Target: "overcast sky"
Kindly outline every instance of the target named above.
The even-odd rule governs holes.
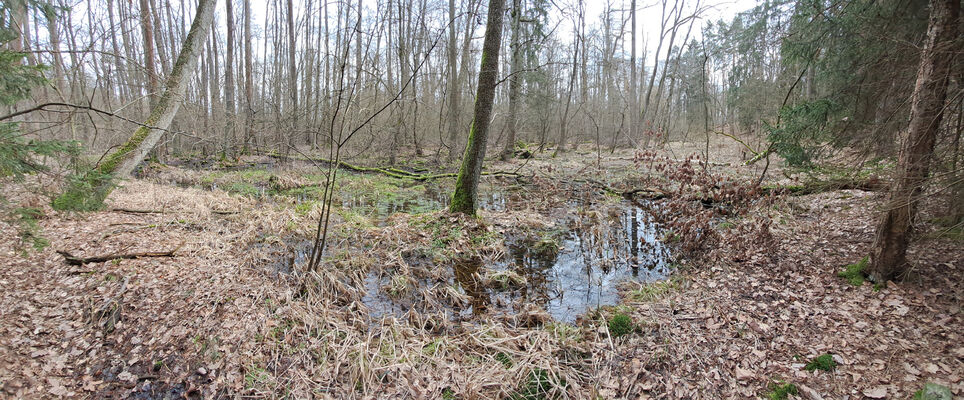
[[[646,48],[648,55],[647,59],[651,62],[660,30],[661,4],[659,0],[637,0],[637,50],[640,55],[648,41]],[[691,36],[697,40],[700,36],[700,28],[706,21],[729,20],[739,12],[752,8],[756,4],[756,0],[703,0],[700,6],[705,9],[700,20],[694,26]],[[551,8],[549,12],[550,25],[554,27],[561,37],[568,37],[573,32],[571,18],[565,14],[571,13],[576,0],[550,0]],[[583,0],[586,8],[587,25],[596,24],[606,7],[606,0]],[[259,26],[263,26],[268,1],[252,1],[254,23]],[[692,13],[696,6],[696,0],[681,0],[687,11],[684,16]],[[623,9],[623,4],[628,9],[631,0],[612,0],[612,9]],[[366,11],[374,10],[379,0],[362,0]],[[304,0],[295,1],[295,7],[303,9]],[[678,35],[685,35],[684,27]],[[224,5],[219,5],[219,14],[222,10]],[[223,18],[218,21],[223,27]],[[627,10],[625,18],[630,18]],[[512,0],[507,0],[509,7]],[[627,21],[627,30],[630,26]]]

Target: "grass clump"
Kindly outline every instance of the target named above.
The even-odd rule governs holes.
[[[632,318],[623,313],[618,313],[611,317],[608,322],[608,329],[611,336],[615,337],[619,337],[633,332],[635,328]]]
[[[770,391],[766,394],[766,398],[770,400],[785,400],[791,395],[798,395],[798,388],[792,383],[782,383],[778,382],[770,385]]]
[[[554,388],[559,387],[564,389],[567,385],[566,380],[560,377],[558,381],[554,381],[547,370],[539,368],[531,370],[526,380],[520,389],[510,397],[513,400],[537,400],[548,399]]]
[[[854,264],[847,265],[844,270],[839,272],[838,276],[847,280],[852,286],[861,286],[867,278],[865,271],[869,263],[869,257],[865,256],[862,260]]]
[[[666,281],[654,282],[642,285],[637,289],[630,292],[630,297],[635,301],[642,302],[649,301],[653,301],[658,299],[674,290],[676,290],[680,287],[681,279],[674,277]]]
[[[807,371],[821,370],[824,371],[833,371],[836,367],[837,363],[833,360],[833,356],[828,353],[819,356],[811,360],[804,368]]]
[[[510,356],[503,352],[499,352],[494,355],[495,360],[499,362],[507,369],[511,368],[514,364]]]

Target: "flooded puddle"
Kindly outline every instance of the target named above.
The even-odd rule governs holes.
[[[540,235],[524,234],[507,237],[508,254],[500,260],[484,260],[479,257],[458,261],[446,278],[438,280],[424,279],[408,283],[426,289],[431,288],[433,300],[447,305],[446,313],[453,317],[467,318],[486,311],[516,313],[529,304],[540,305],[554,320],[571,323],[586,312],[600,307],[619,303],[619,287],[627,281],[648,282],[666,278],[669,273],[669,250],[659,239],[661,233],[649,213],[638,207],[626,203],[610,208],[604,216],[592,211],[568,219],[561,230]],[[366,295],[363,301],[375,319],[388,315],[400,316],[412,308],[421,311],[431,301],[418,298],[418,294],[404,295],[387,295],[386,291],[399,290],[401,285],[383,274],[372,272],[366,281]],[[445,297],[452,297],[443,289],[447,286],[456,287],[461,298],[445,303]]]

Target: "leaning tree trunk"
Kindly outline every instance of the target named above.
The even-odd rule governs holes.
[[[923,185],[928,173],[929,165],[943,113],[950,69],[953,61],[960,5],[959,0],[932,0],[927,40],[923,49],[912,101],[911,117],[906,136],[900,151],[897,169],[897,178],[885,210],[877,225],[875,238],[870,257],[869,279],[876,282],[885,282],[901,276],[907,269],[906,253],[912,229],[912,224],[916,211],[916,203],[922,194]]]
[[[502,34],[503,16],[505,0],[490,0],[478,84],[473,121],[450,208],[450,212],[474,215],[477,207],[477,189],[485,154],[488,129],[490,124],[496,85],[498,77],[499,56]]]
[[[127,177],[155,146],[170,125],[178,109],[188,83],[197,64],[199,51],[203,46],[212,23],[216,0],[199,0],[197,13],[163,91],[144,124],[135,131],[125,144],[105,158],[102,163],[83,180],[72,183],[64,194],[53,202],[56,209],[90,209],[99,208],[110,191],[113,177]],[[93,194],[88,193],[93,190]]]

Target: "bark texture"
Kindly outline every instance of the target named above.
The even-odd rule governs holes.
[[[875,282],[885,282],[903,275],[907,269],[906,253],[912,231],[912,223],[917,210],[917,202],[922,194],[944,109],[950,70],[953,60],[960,8],[960,0],[932,0],[926,42],[922,52],[912,102],[910,122],[900,150],[895,181],[886,208],[877,225],[875,239],[870,255],[869,278]]]
[[[461,168],[458,176],[450,209],[451,212],[474,215],[477,207],[477,189],[482,170],[485,154],[488,130],[490,124],[496,85],[498,77],[499,55],[502,38],[502,29],[505,0],[490,0],[477,90],[473,121]]]

